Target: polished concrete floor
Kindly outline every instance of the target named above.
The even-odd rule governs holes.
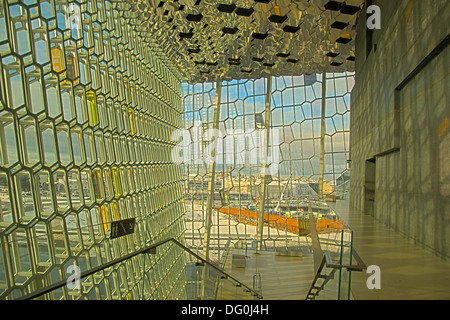
[[[312,282],[314,276],[313,255],[308,253],[300,257],[278,256],[273,250],[265,251],[256,254],[254,250],[238,250],[234,249],[230,255],[224,269],[231,273],[248,285],[253,288],[254,278],[255,277],[256,282],[260,276],[261,282],[262,295],[265,300],[305,300],[307,294]],[[242,299],[242,290],[233,289],[229,291],[230,285],[225,290],[221,290],[220,299],[237,300]],[[246,255],[246,263],[245,268],[239,267],[233,267],[232,258],[232,254]]]
[[[354,300],[445,300],[450,299],[450,262],[444,260],[405,237],[401,234],[379,223],[371,216],[351,210],[347,201],[339,201],[329,204],[354,232],[354,247],[367,266],[376,265],[380,267],[381,281],[381,289],[368,290],[367,281],[370,275],[365,272],[352,272],[352,295]]]
[[[372,275],[365,272],[352,272],[352,282],[351,299],[356,300],[445,300],[450,299],[450,262],[445,261],[396,232],[375,221],[371,216],[352,211],[349,207],[347,200],[329,204],[354,232],[354,247],[367,266],[375,265],[380,268],[381,281],[381,288],[370,290],[367,286],[367,280]],[[295,257],[277,256],[274,251],[262,251],[260,255],[248,250],[245,268],[237,268],[232,266],[232,254],[228,259],[225,268],[248,285],[252,286],[255,273],[259,273],[261,277],[263,299],[276,300],[304,300],[311,285],[314,276],[313,255],[305,251],[302,257]],[[224,282],[220,291],[219,299],[235,300],[252,299],[251,295],[244,293],[241,288],[236,288]],[[324,292],[319,295],[321,299],[335,300],[336,295]],[[234,249],[234,253],[245,255],[245,251]]]

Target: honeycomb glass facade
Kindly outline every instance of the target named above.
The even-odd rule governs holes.
[[[0,1],[0,299],[13,299],[68,278],[74,264],[82,272],[132,252],[160,239],[173,238],[180,240],[184,230],[184,211],[178,168],[171,162],[171,132],[181,126],[181,82],[157,46],[150,39],[143,36],[127,14],[128,4],[120,1],[48,1],[27,0],[23,1]],[[41,297],[51,299],[183,299],[185,257],[181,249],[169,243],[152,255],[135,257],[83,279],[80,291],[63,287]],[[111,238],[111,222],[135,218],[134,233],[118,238]]]
[[[396,0],[0,0],[0,300],[235,300],[222,309],[180,301],[180,307],[164,308],[165,316],[229,313],[230,306],[240,314],[256,311],[242,300],[311,300],[448,299],[450,295],[450,196],[450,73],[449,32],[450,0]],[[267,311],[280,317],[295,309],[284,307]],[[267,310],[267,303],[257,304]]]
[[[186,212],[186,242],[197,249],[205,245],[204,236],[207,225],[209,185],[212,144],[216,119],[216,135],[214,193],[211,232],[211,247],[217,249],[211,258],[218,258],[229,237],[234,241],[254,240],[256,235],[256,218],[261,200],[262,167],[264,159],[271,168],[270,176],[265,193],[267,212],[273,212],[279,209],[282,202],[288,203],[293,215],[311,199],[319,200],[319,185],[323,184],[323,195],[345,196],[349,174],[350,93],[354,84],[354,73],[328,73],[297,76],[288,76],[246,80],[237,80],[214,83],[183,84],[183,100],[184,107],[183,120],[184,128],[177,137],[180,141],[179,160],[183,165]],[[263,240],[266,247],[297,245],[305,239],[287,227],[278,217],[276,222],[264,224]],[[266,108],[266,99],[270,99],[270,120],[268,145],[264,143]],[[217,92],[217,86],[221,87],[218,118],[214,118]],[[254,220],[242,216],[248,212],[254,213]],[[267,158],[264,157],[264,145],[268,149]],[[268,83],[270,79],[271,89],[268,96]],[[326,87],[322,86],[326,76]],[[322,104],[324,94],[326,103]]]

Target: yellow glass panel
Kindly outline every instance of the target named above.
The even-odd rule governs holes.
[[[107,209],[105,205],[104,204],[101,208],[101,213],[102,217],[103,225],[105,231],[109,231],[109,221],[107,211]]]
[[[116,198],[120,197],[122,194],[122,187],[120,178],[119,173],[119,171],[117,167],[112,167],[112,177],[115,195]]]
[[[86,97],[87,101],[89,118],[89,125],[94,126],[98,125],[99,123],[98,109],[97,105],[96,96],[95,92],[91,90],[86,93]]]
[[[409,20],[409,18],[412,12],[414,5],[413,1],[410,1],[408,5],[406,10],[405,15],[406,20]]]
[[[62,57],[62,50],[59,48],[56,47],[51,49],[51,54],[52,64],[53,70],[59,73],[60,72],[64,70],[63,62]]]
[[[279,6],[274,6],[274,9],[275,15],[280,16],[281,15]]]
[[[438,135],[439,139],[442,139],[446,133],[450,130],[450,118],[446,117],[447,118],[444,118],[439,126],[438,131]]]
[[[132,136],[136,134],[136,124],[135,119],[134,112],[133,108],[129,108],[128,110],[129,114],[130,126]]]

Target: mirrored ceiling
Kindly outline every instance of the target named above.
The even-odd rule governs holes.
[[[209,81],[256,78],[271,76],[281,76],[331,72],[354,71],[355,50],[354,41],[356,34],[355,26],[358,14],[365,0],[330,1],[325,0],[129,0],[129,14],[144,34],[152,35],[170,60],[176,65],[183,80],[193,83]]]

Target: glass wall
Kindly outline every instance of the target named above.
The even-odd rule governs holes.
[[[131,252],[157,240],[170,237],[180,240],[184,230],[184,211],[177,167],[171,161],[171,132],[181,125],[181,85],[165,58],[148,38],[142,37],[135,24],[127,18],[127,3],[120,1],[81,1],[28,0],[24,1],[0,1],[0,299],[13,299],[74,275],[74,264],[81,272]],[[143,298],[174,299],[184,296],[184,255],[180,248],[168,245],[145,260],[142,255],[83,279],[79,290],[60,289],[47,295],[51,299],[138,299]],[[111,221],[135,218],[134,233],[117,238],[112,238]]]
[[[265,217],[264,240],[266,247],[298,245],[308,226],[303,227],[299,220],[307,212],[309,200],[319,200],[319,183],[323,174],[323,196],[336,192],[344,179],[348,180],[349,172],[350,93],[354,84],[354,73],[331,74],[326,75],[326,88],[323,92],[323,74],[276,77],[271,78],[271,93],[267,93],[268,79],[239,80],[214,83],[183,84],[183,128],[175,137],[180,147],[176,153],[177,159],[183,166],[186,213],[186,242],[194,247],[200,248],[203,244],[203,236],[205,229],[209,176],[213,141],[216,141],[214,196],[211,235],[211,247],[220,248],[230,237],[235,240],[255,240],[257,219],[261,198],[262,166],[266,160],[270,173],[266,189],[266,210],[270,215]],[[269,141],[265,144],[265,106],[267,97],[270,97],[270,118]],[[217,126],[218,130],[214,130],[214,113],[217,85],[221,88],[219,114]],[[315,209],[324,214],[333,214],[325,207],[318,203]],[[322,176],[320,158],[323,157]],[[322,104],[324,93],[326,104]],[[296,219],[293,226],[290,219]]]

